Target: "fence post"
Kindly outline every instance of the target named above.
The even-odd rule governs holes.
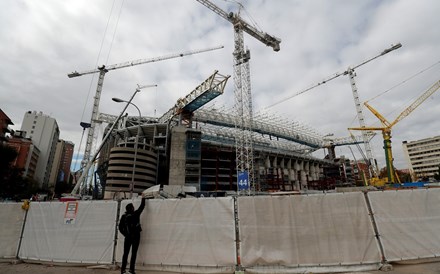
[[[367,207],[373,227],[375,234],[379,247],[381,255],[381,262],[382,264],[386,264],[386,259],[384,253],[384,249],[382,244],[377,226],[370,201],[368,197],[368,191],[365,191],[363,192]]]
[[[241,273],[242,270],[240,254],[240,239],[239,226],[238,207],[238,195],[234,196],[233,196],[234,216],[235,231],[236,251],[236,269],[235,273]]]
[[[21,248],[22,241],[25,227],[26,222],[28,213],[30,206],[26,209],[23,210],[25,210],[25,214],[22,227],[20,236],[19,243],[17,249],[16,258],[18,261],[19,257],[19,252]]]
[[[115,222],[115,230],[114,245],[112,257],[112,264],[116,266],[116,260],[115,255],[116,257],[116,250],[118,238],[118,221],[120,216],[121,200],[122,199],[118,199],[117,202],[117,210]]]

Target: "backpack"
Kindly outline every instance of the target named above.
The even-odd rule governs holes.
[[[134,231],[134,226],[133,221],[130,221],[131,218],[133,218],[132,214],[126,213],[124,213],[121,218],[118,226],[120,233],[125,236],[132,234]]]

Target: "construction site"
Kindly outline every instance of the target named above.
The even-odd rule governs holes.
[[[227,12],[209,0],[195,0],[231,26],[234,43],[232,77],[216,69],[185,95],[170,104],[168,110],[156,116],[144,116],[133,100],[140,91],[157,85],[138,85],[133,88],[130,99],[111,98],[123,108],[119,113],[103,113],[100,108],[101,93],[105,90],[104,79],[109,71],[215,51],[223,46],[195,50],[102,66],[83,71],[74,71],[68,74],[69,79],[91,74],[98,76],[90,120],[81,122],[85,144],[80,167],[76,173],[72,191],[56,201],[44,202],[0,203],[0,218],[5,221],[0,224],[0,262],[22,262],[56,266],[60,269],[72,266],[87,266],[94,268],[93,273],[116,273],[121,265],[124,248],[124,237],[118,230],[118,223],[127,205],[132,202],[136,208],[141,204],[141,197],[148,198],[140,220],[142,229],[136,270],[142,273],[374,273],[382,272],[409,273],[394,265],[432,263],[426,267],[413,268],[408,271],[436,273],[440,254],[440,185],[421,182],[402,182],[395,168],[391,139],[392,128],[440,89],[440,81],[434,82],[390,121],[368,102],[360,102],[355,70],[385,55],[392,54],[403,46],[397,43],[369,55],[360,62],[270,105],[267,109],[256,111],[253,106],[250,59],[252,54],[245,44],[244,39],[254,39],[276,53],[282,49],[282,39],[262,31],[241,17],[240,13]],[[279,116],[270,109],[286,100],[319,87],[339,77],[348,79],[354,102],[353,110],[358,126],[347,126],[349,136],[335,137],[305,124]],[[386,166],[382,174],[370,143],[373,137],[383,139],[383,149],[380,153]],[[360,157],[353,160],[335,152],[338,146],[355,146]],[[233,102],[229,105],[214,104],[225,92],[227,86],[233,86]],[[364,113],[366,107],[382,126],[367,126]],[[128,107],[136,109],[139,115],[127,115]],[[102,136],[98,134],[98,127],[104,128]]]
[[[298,122],[286,120],[267,111],[255,113],[253,109],[250,74],[250,51],[244,47],[244,33],[248,34],[276,52],[280,50],[281,39],[260,31],[236,14],[226,12],[209,1],[197,1],[231,23],[234,30],[234,63],[233,68],[234,106],[218,107],[209,103],[223,94],[230,76],[216,71],[184,97],[177,100],[160,118],[142,117],[138,107],[131,102],[139,90],[152,86],[138,86],[129,101],[113,98],[115,102],[127,104],[119,116],[99,112],[99,106],[104,78],[108,71],[181,57],[216,50],[221,47],[200,50],[100,67],[82,72],[75,71],[69,74],[70,78],[91,74],[100,74],[94,99],[91,121],[81,123],[84,130],[88,130],[84,154],[73,195],[91,195],[96,199],[111,199],[117,197],[132,197],[155,185],[165,185],[187,187],[193,192],[210,192],[207,196],[241,193],[253,194],[283,191],[331,190],[338,186],[383,186],[387,183],[397,183],[392,166],[391,147],[387,153],[387,166],[390,176],[378,179],[379,171],[369,143],[378,128],[366,128],[364,116],[355,81],[355,69],[401,47],[400,42],[384,50],[377,55],[326,79],[294,95],[301,94],[341,76],[349,77],[360,127],[351,129],[361,131],[361,135],[342,138],[329,139],[314,129]],[[335,156],[335,146],[354,145],[358,146],[367,167],[357,181],[352,174],[351,163]],[[405,110],[399,120],[407,115],[439,88],[437,82],[422,98]],[[96,141],[95,126],[103,123],[108,124],[99,148],[92,153]],[[139,116],[124,116],[124,111],[131,104],[139,111]],[[314,152],[322,149],[328,152],[325,158],[315,157]],[[359,145],[365,146],[365,154]]]

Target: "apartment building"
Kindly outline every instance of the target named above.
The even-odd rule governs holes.
[[[41,112],[29,111],[25,113],[20,131],[26,131],[26,137],[32,139],[34,145],[38,147],[40,151],[40,154],[35,173],[35,178],[41,187],[46,188],[49,186],[50,175],[56,150],[56,146],[59,138],[60,133],[58,125],[55,119]]]
[[[61,182],[68,182],[70,175],[70,167],[73,155],[74,144],[71,142],[59,139],[57,143],[56,150],[54,157],[51,173],[49,181],[49,189],[54,189],[56,183]]]
[[[436,137],[427,138],[419,140],[413,141],[403,141],[402,143],[404,154],[408,163],[411,176],[414,181],[423,179],[424,178],[433,178],[435,174],[439,173],[440,159],[440,136],[434,136]]]

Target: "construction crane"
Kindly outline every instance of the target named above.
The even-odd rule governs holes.
[[[361,104],[359,98],[358,90],[356,86],[355,79],[356,74],[354,70],[390,52],[402,47],[401,42],[384,50],[379,54],[371,58],[366,60],[355,66],[349,68],[341,73],[337,73],[325,79],[320,82],[284,99],[276,102],[268,106],[267,109],[274,106],[289,99],[311,90],[312,89],[319,86],[324,84],[343,75],[348,75],[350,79],[350,82],[355,105],[358,119],[360,127],[365,127],[365,121]],[[369,170],[371,177],[378,177],[378,167],[373,155],[369,140],[369,135],[366,131],[362,131],[363,142],[368,160],[370,169]]]
[[[115,64],[107,66],[103,65],[95,69],[79,72],[75,71],[67,75],[70,78],[72,78],[90,74],[99,73],[99,75],[96,92],[95,94],[92,112],[90,125],[87,138],[86,145],[80,169],[83,170],[86,166],[90,160],[91,153],[93,142],[94,134],[96,123],[98,117],[98,113],[100,100],[105,74],[109,71],[139,65],[171,59],[206,52],[224,48],[224,46],[219,46],[210,48],[198,50],[188,51],[176,54],[172,54],[146,59],[141,59],[130,61],[123,63]]]
[[[253,116],[252,103],[249,60],[250,60],[250,50],[245,51],[244,44],[243,32],[247,33],[267,46],[272,47],[275,52],[279,51],[281,40],[276,37],[263,32],[254,27],[241,18],[239,13],[235,15],[233,12],[227,13],[211,2],[207,0],[196,0],[231,23],[234,29],[234,50],[233,54],[234,60],[234,84],[235,106],[236,116],[235,127],[239,130],[239,134],[236,138],[236,162],[237,178],[243,176],[239,174],[244,174],[245,179],[247,175],[248,184],[253,191],[258,190],[254,180],[254,167],[252,133]]]
[[[349,128],[349,130],[374,131],[382,131],[384,145],[385,157],[387,171],[388,183],[397,183],[398,179],[393,165],[393,159],[391,143],[391,130],[393,126],[406,117],[428,98],[435,92],[440,88],[440,81],[437,81],[427,90],[402,112],[400,113],[394,121],[390,123],[387,119],[365,101],[364,105],[379,119],[383,126],[381,127],[357,127]]]

